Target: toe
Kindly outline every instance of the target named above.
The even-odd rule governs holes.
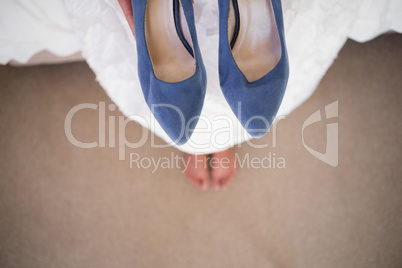
[[[199,181],[200,185],[200,189],[204,191],[206,191],[207,190],[209,185],[208,180],[207,178],[200,178]]]
[[[225,177],[221,180],[221,187],[224,191],[225,190],[227,189],[229,184],[233,178],[235,176],[231,174]]]
[[[185,175],[188,181],[196,188],[204,191],[208,189],[209,184],[208,179],[208,174],[204,175],[205,174],[195,174],[189,173],[191,174],[185,173]]]
[[[187,164],[184,168],[184,173],[189,181],[198,189],[203,190],[207,190],[208,188],[209,171],[206,164],[202,164],[207,162],[207,155],[194,155],[186,154],[185,158]]]
[[[228,185],[230,181],[230,178],[226,177],[227,178],[222,179],[221,183],[221,187],[223,190],[227,190]]]
[[[193,180],[193,184],[196,188],[201,190],[202,188],[202,179],[201,179],[197,177],[196,177],[191,180]]]
[[[221,185],[222,177],[220,176],[214,176],[213,179],[213,187],[215,191],[219,191],[221,187]]]

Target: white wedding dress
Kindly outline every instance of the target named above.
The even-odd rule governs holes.
[[[138,122],[169,143],[169,138],[153,118],[144,100],[137,76],[137,67],[136,44],[118,4],[117,0],[2,0],[2,7],[0,11],[0,63],[4,64],[13,59],[23,63],[36,53],[45,49],[59,56],[63,56],[80,51],[96,75],[98,81],[123,114]],[[389,30],[402,32],[402,1],[398,0],[282,0],[290,67],[290,80],[278,116],[287,115],[311,96],[323,76],[348,38],[361,42],[367,41]],[[218,0],[195,0],[194,7],[198,37],[208,77],[207,92],[201,119],[193,135],[188,143],[176,148],[189,153],[213,153],[250,139],[241,126],[225,101],[219,86],[218,67]]]

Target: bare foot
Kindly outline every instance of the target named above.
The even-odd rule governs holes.
[[[192,155],[194,154],[185,154],[185,164],[183,168],[186,176],[189,181],[197,188],[204,191],[208,190],[209,180],[209,174],[208,155],[204,154]]]
[[[226,190],[231,180],[233,179],[237,172],[237,168],[234,150],[232,147],[224,151],[212,154],[210,161],[212,181],[213,188],[217,191],[221,189]]]

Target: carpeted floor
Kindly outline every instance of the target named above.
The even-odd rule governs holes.
[[[65,117],[71,108],[82,103],[111,103],[86,63],[25,67],[0,66],[0,267],[59,267],[119,267],[308,267],[402,267],[402,139],[402,77],[402,35],[387,35],[365,44],[348,42],[312,97],[305,103],[277,125],[276,137],[272,133],[253,143],[270,144],[268,148],[256,149],[247,143],[236,148],[239,159],[265,159],[271,168],[254,168],[245,164],[226,192],[200,192],[187,182],[179,167],[161,168],[153,173],[153,166],[142,168],[130,164],[130,154],[149,160],[181,157],[182,153],[171,148],[152,148],[150,138],[142,148],[125,150],[126,160],[119,160],[119,146],[111,147],[106,133],[106,148],[79,149],[68,141],[64,129]],[[302,139],[302,126],[306,119],[316,111],[338,100],[339,116],[311,125],[305,129],[304,140],[309,147],[321,152],[326,151],[326,123],[338,123],[339,137],[339,165],[333,167],[317,159],[305,149]],[[99,110],[84,109],[72,118],[72,132],[79,141],[102,144],[103,136],[98,134]],[[126,126],[125,136],[132,142],[138,141],[143,129],[134,122]],[[114,118],[116,127],[121,113],[106,109],[107,124]],[[116,129],[116,137],[123,132]],[[164,144],[159,138],[156,144]]]

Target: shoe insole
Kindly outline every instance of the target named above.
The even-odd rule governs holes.
[[[237,1],[240,18],[240,27],[237,38],[232,49],[232,54],[239,68],[246,77],[249,82],[255,81],[261,78],[273,69],[279,61],[282,53],[280,40],[272,5],[271,0],[231,0],[229,16],[229,24],[228,28],[229,34],[229,42],[231,42],[235,29],[235,23],[238,23],[235,18],[235,13],[232,1]]]
[[[175,25],[172,0],[148,0],[145,18],[145,35],[148,49],[156,77],[164,82],[174,83],[182,81],[190,77],[194,74],[196,69],[195,60],[183,44],[177,33]],[[193,49],[191,38],[189,38],[189,30],[184,16],[180,16],[183,35],[188,38],[187,41],[191,48]],[[180,13],[183,14],[182,8],[180,6]]]

